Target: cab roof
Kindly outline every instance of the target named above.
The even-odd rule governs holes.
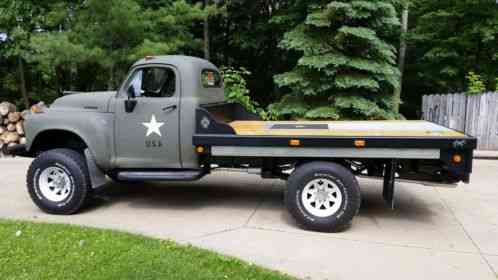
[[[201,73],[206,69],[219,71],[215,65],[204,59],[195,57],[179,55],[168,55],[166,56],[150,56],[140,60],[133,65],[132,69],[149,65],[159,64],[170,65],[178,69],[181,85],[183,98],[194,97],[196,101],[200,104],[220,103],[225,101],[223,84],[219,87],[204,87],[201,80]]]
[[[182,66],[188,66],[196,68],[201,68],[218,69],[215,65],[208,61],[204,59],[196,57],[180,55],[166,55],[164,56],[149,56],[138,61],[133,65],[133,68],[139,66],[151,64],[166,64],[175,66],[182,69]]]

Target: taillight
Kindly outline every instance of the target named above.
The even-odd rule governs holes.
[[[463,157],[459,154],[454,154],[452,157],[452,163],[457,164],[458,164],[462,163],[463,159]]]

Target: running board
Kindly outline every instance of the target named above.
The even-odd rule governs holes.
[[[197,180],[204,176],[205,172],[201,170],[183,170],[173,171],[124,171],[118,172],[118,179],[124,181],[192,181]]]

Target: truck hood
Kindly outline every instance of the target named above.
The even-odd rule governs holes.
[[[109,112],[109,107],[110,99],[116,95],[116,91],[111,91],[107,92],[95,92],[79,93],[75,93],[59,98],[54,101],[50,107],[50,110],[65,111],[90,111],[105,112]]]

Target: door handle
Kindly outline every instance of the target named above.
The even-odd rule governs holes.
[[[162,107],[163,112],[170,112],[175,110],[176,108],[177,110],[177,105],[169,105],[171,106],[167,106],[163,108]]]

